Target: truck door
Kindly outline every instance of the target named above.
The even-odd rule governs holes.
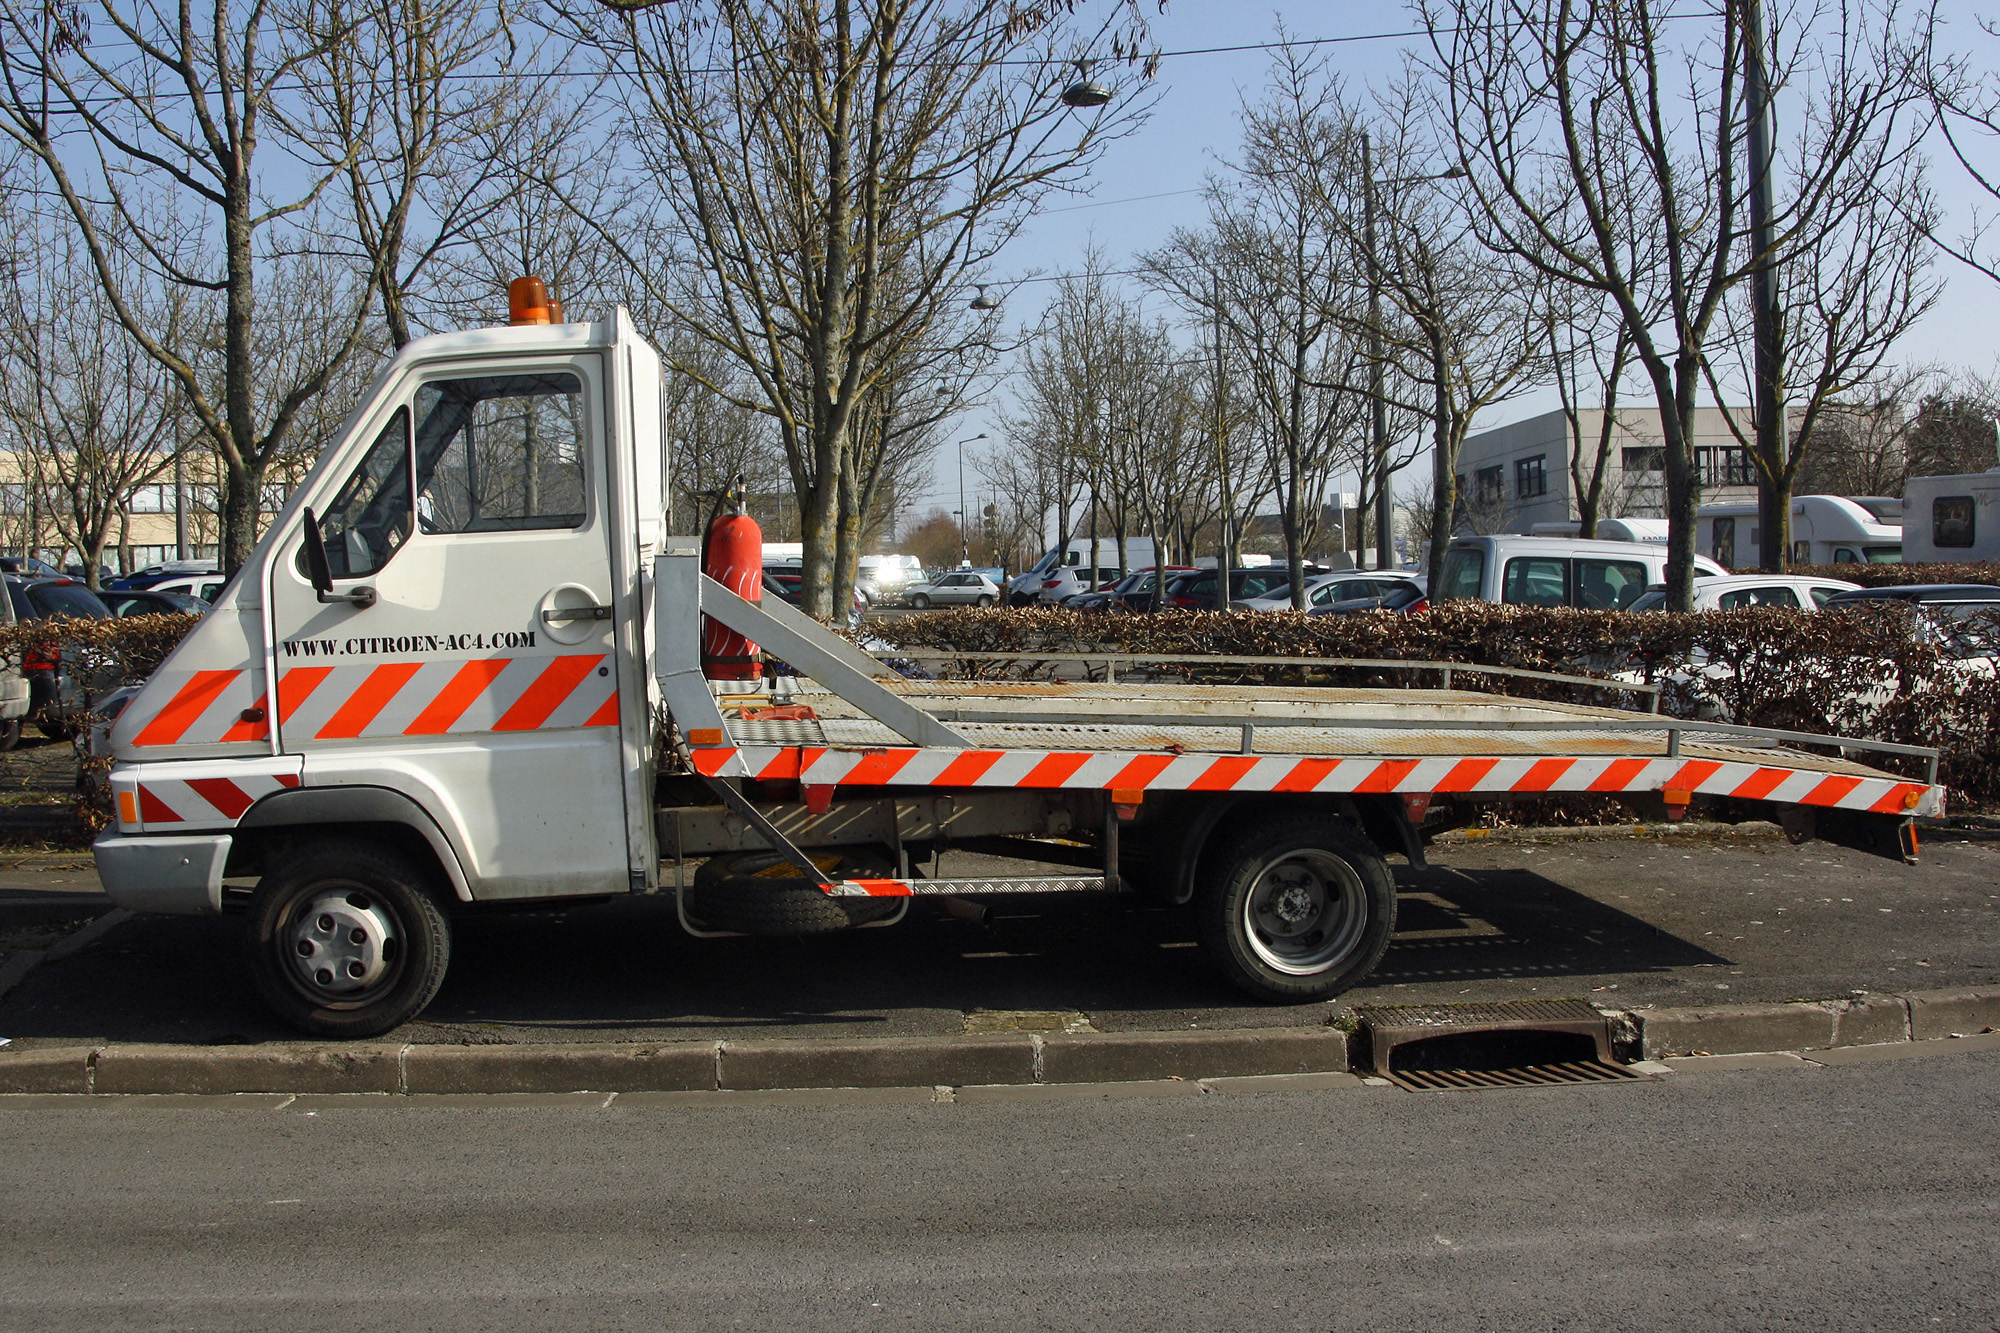
[[[302,521],[280,536],[269,562],[275,720],[281,749],[305,755],[304,784],[381,785],[414,795],[447,829],[480,896],[517,897],[614,891],[628,886],[628,860],[610,544],[616,523],[607,496],[608,376],[603,355],[583,350],[416,365],[385,387],[349,439],[369,441],[315,475],[305,501],[319,517],[336,599],[323,604],[309,578]]]

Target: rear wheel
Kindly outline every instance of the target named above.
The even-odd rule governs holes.
[[[0,721],[0,752],[10,751],[18,745],[22,732],[22,719],[17,717]]]
[[[989,595],[980,595],[976,600],[976,605],[980,608],[989,608],[993,606],[995,602],[994,596]]]
[[[930,608],[931,600],[927,595],[919,593],[910,596],[910,604],[915,609],[921,610]]]
[[[1204,857],[1204,882],[1196,893],[1197,929],[1204,952],[1240,988],[1257,998],[1282,1004],[1326,999],[1356,985],[1377,965],[1393,934],[1396,906],[1393,878],[1384,859],[1362,835],[1329,816],[1297,812],[1249,822]]]
[[[286,1022],[317,1035],[351,1038],[378,1036],[417,1016],[430,1002],[444,979],[450,952],[450,927],[430,889],[430,877],[395,851],[342,840],[324,840],[298,846],[283,856],[262,876],[249,913],[249,962],[259,993]]]

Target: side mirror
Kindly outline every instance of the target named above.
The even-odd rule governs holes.
[[[364,586],[339,594],[332,593],[332,576],[321,529],[313,509],[309,506],[304,509],[304,552],[309,578],[321,603],[347,603],[361,609],[374,605],[378,599],[375,588]]]

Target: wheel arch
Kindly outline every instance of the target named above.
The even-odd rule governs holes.
[[[1243,792],[1206,795],[1173,792],[1165,799],[1153,798],[1142,807],[1149,819],[1150,831],[1162,844],[1156,863],[1168,867],[1168,874],[1159,885],[1160,897],[1175,906],[1191,902],[1202,867],[1223,823],[1296,809],[1321,813],[1346,821],[1382,854],[1403,854],[1415,865],[1423,864],[1422,844],[1398,796],[1377,794],[1294,794]]]
[[[461,861],[440,827],[414,799],[393,789],[369,786],[301,787],[269,795],[248,810],[236,827],[225,875],[259,874],[269,854],[305,837],[367,832],[386,839],[421,864],[435,868],[461,903],[474,901]]]

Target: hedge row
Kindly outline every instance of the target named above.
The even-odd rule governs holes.
[[[1607,612],[1450,602],[1413,616],[1376,613],[1347,616],[1190,612],[1149,615],[1100,615],[1038,610],[953,610],[902,618],[876,627],[881,637],[904,649],[1021,654],[1019,663],[925,659],[925,668],[946,675],[1017,674],[1039,653],[1211,654],[1221,657],[1309,657],[1439,661],[1601,676],[1627,672],[1662,685],[1662,709],[1672,715],[1933,746],[1943,750],[1941,774],[1958,799],[1984,805],[2000,799],[2000,687],[1991,659],[2000,652],[2000,617],[1982,616],[1943,635],[1919,630],[1919,615],[1898,604],[1876,604],[1837,614],[1762,608],[1684,614]],[[1256,667],[1219,663],[1175,672],[1215,683],[1310,684],[1404,688],[1437,685],[1433,672],[1370,668]],[[1458,671],[1453,685],[1513,695],[1632,707],[1633,696],[1596,688]],[[1885,768],[1910,770],[1891,756],[1861,756]]]
[[[1912,584],[1984,584],[2000,586],[2000,566],[1992,562],[1948,562],[1924,564],[1840,564],[1795,566],[1786,571],[1790,574],[1823,577],[1848,581],[1868,587],[1885,587]],[[1759,572],[1752,568],[1744,568],[1738,572],[1749,573]]]

